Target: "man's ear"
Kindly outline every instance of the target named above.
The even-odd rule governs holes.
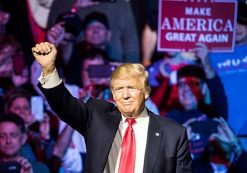
[[[114,90],[111,90],[112,95],[114,102],[115,100],[115,95],[113,91]]]
[[[149,93],[147,92],[145,92],[145,100],[148,99],[149,95]]]

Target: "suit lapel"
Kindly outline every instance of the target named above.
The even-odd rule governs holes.
[[[110,152],[111,146],[117,131],[119,126],[119,124],[121,120],[121,116],[120,112],[116,109],[114,111],[107,115],[106,121],[105,123],[106,127],[104,129],[102,133],[102,137],[101,150],[103,152],[102,155],[103,156],[102,158],[103,164],[105,164],[107,160],[109,152]]]
[[[143,172],[145,173],[149,173],[153,171],[155,164],[156,163],[158,154],[160,150],[160,147],[163,136],[163,132],[160,129],[160,125],[155,117],[156,116],[149,112],[150,118],[148,132],[146,148],[145,154],[144,167]]]

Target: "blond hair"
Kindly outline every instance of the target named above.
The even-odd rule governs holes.
[[[142,64],[134,63],[124,63],[116,68],[112,73],[110,80],[110,86],[112,90],[113,86],[112,85],[114,80],[121,79],[125,79],[131,77],[132,77],[139,80],[140,81],[142,85],[144,90],[149,94],[150,94],[151,90],[151,88],[148,82],[148,73],[145,69],[145,68]]]

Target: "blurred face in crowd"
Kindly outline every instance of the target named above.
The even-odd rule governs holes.
[[[192,77],[182,77],[178,79],[178,93],[179,101],[181,105],[184,109],[188,111],[188,110],[192,110],[197,108],[198,106],[198,98],[201,94],[201,90],[200,81],[198,78]]]
[[[12,112],[20,116],[24,121],[27,126],[31,125],[33,123],[34,119],[34,118],[31,113],[30,102],[26,98],[22,97],[17,97],[19,98],[14,99],[11,105],[10,106],[8,111],[11,112]]]
[[[91,65],[103,65],[104,63],[104,62],[103,58],[99,55],[98,56],[93,58],[94,59],[86,59],[83,61],[81,74],[82,84],[83,82],[83,87],[86,88],[92,85],[97,85],[104,84],[108,83],[108,79],[104,78],[102,78],[90,77],[89,73],[88,72],[88,67]]]
[[[244,44],[242,43],[247,43],[247,25],[242,25],[244,24],[237,23],[236,30],[236,35],[235,40],[237,44],[242,44],[240,43]]]
[[[128,77],[124,76],[126,77],[115,79],[112,83],[112,92],[114,100],[116,103],[118,108],[122,114],[126,117],[136,117],[141,114],[145,106],[145,101],[148,97],[149,94],[145,91],[144,86],[141,81],[140,79],[133,77]]]
[[[111,36],[111,32],[107,29],[105,25],[100,22],[96,21],[93,21],[87,25],[85,29],[85,40],[89,43],[97,47],[104,45],[109,41]]]
[[[9,159],[11,160],[19,155],[20,150],[26,140],[26,135],[22,133],[20,127],[18,127],[15,123],[11,122],[1,122],[0,125],[0,151],[3,159]]]

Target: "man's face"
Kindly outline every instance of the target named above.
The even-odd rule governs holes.
[[[18,155],[21,148],[25,142],[26,138],[26,135],[21,132],[20,127],[19,127],[15,124],[12,122],[1,122],[0,125],[0,151],[3,157],[8,158],[12,158],[17,156]]]
[[[29,125],[33,123],[34,119],[34,118],[31,113],[30,105],[29,101],[25,98],[19,97],[20,98],[16,98],[12,103],[9,109],[9,113],[10,112],[14,113],[20,116],[24,121],[26,125]]]
[[[145,91],[143,86],[141,82],[135,78],[131,77],[126,77],[128,78],[117,79],[113,81],[112,82],[112,92],[114,100],[116,103],[118,108],[122,114],[126,117],[135,117],[139,115],[143,110],[145,106],[145,101],[148,97],[148,93],[146,92]]]
[[[236,35],[235,40],[237,44],[241,43],[240,44],[245,42],[246,40],[247,42],[247,25],[245,25],[237,23],[236,30]]]
[[[183,77],[179,79],[178,80],[178,95],[180,104],[182,105],[185,110],[191,110],[196,109],[198,105],[198,101],[196,95],[197,94],[201,94],[200,84],[200,80],[196,78],[192,77]]]
[[[106,44],[109,40],[111,35],[109,30],[107,29],[105,25],[97,21],[93,21],[86,26],[85,31],[85,40],[89,43],[97,47],[97,46],[101,46]]]

